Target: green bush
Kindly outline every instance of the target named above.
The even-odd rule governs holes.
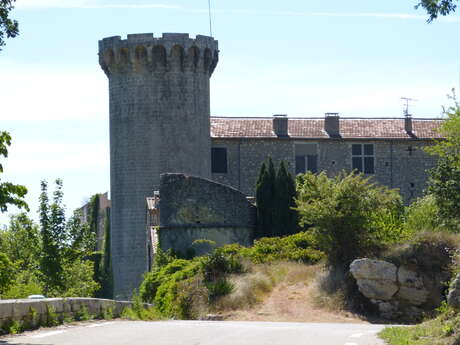
[[[278,261],[290,261],[306,263],[315,263],[324,258],[324,253],[317,249],[319,244],[311,232],[307,231],[295,234],[290,236],[270,238],[262,238],[255,241],[252,247],[248,248],[235,244],[225,246],[216,250],[223,255],[241,257],[247,259],[256,264]]]
[[[216,250],[211,254],[204,257],[201,261],[201,270],[203,273],[206,281],[212,281],[220,279],[224,274],[237,273],[242,273],[244,270],[243,265],[239,262],[238,258],[233,255],[226,255],[220,251]]]
[[[58,318],[54,307],[48,304],[46,306],[46,320],[44,325],[47,327],[53,327],[59,325],[59,320]]]
[[[10,334],[17,334],[23,332],[24,330],[22,322],[15,320],[10,319],[3,323],[2,329],[3,333]]]
[[[76,321],[86,321],[90,320],[94,318],[93,315],[90,314],[88,308],[84,305],[79,308],[79,310],[75,313],[75,317],[74,315]]]
[[[190,260],[176,259],[165,266],[151,272],[147,273],[140,287],[139,294],[142,300],[147,303],[155,303],[157,309],[162,315],[169,316],[174,316],[178,310],[178,303],[177,299],[178,293],[178,283],[194,276],[200,271],[200,267],[201,265],[199,259]]]
[[[439,208],[434,195],[429,194],[421,198],[416,199],[406,210],[406,218],[405,227],[408,233],[417,233],[431,231],[439,231],[448,229],[443,223],[442,218],[440,215]]]
[[[403,216],[402,200],[398,192],[371,183],[369,179],[360,174],[342,172],[337,177],[329,178],[324,172],[317,175],[310,173],[297,176],[297,209],[299,213],[301,226],[313,226],[312,231],[320,249],[326,253],[329,265],[333,266],[340,265],[345,267],[355,258],[373,254],[387,243],[396,242],[400,232],[397,225],[387,226],[384,219],[389,218],[393,224],[398,224],[400,220],[392,218],[398,218]]]
[[[0,295],[1,295],[7,291],[11,286],[13,284],[15,272],[15,267],[14,265],[5,254],[0,252]]]
[[[209,297],[210,301],[214,301],[218,298],[229,294],[233,291],[234,287],[234,285],[226,279],[225,278],[221,278],[217,280],[212,282],[207,283],[206,286],[209,292]]]

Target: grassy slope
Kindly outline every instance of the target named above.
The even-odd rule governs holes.
[[[450,309],[445,309],[435,320],[430,320],[418,325],[409,327],[399,327],[387,328],[380,333],[380,337],[386,341],[391,345],[460,345],[460,314]]]

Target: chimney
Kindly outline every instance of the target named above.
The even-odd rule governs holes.
[[[288,137],[288,119],[286,114],[275,114],[273,118],[273,130],[275,134],[279,137]]]
[[[408,114],[408,115],[405,116],[405,129],[406,133],[410,135],[413,134],[412,116]]]
[[[340,137],[340,120],[339,113],[325,113],[325,117],[324,128],[325,131],[330,137],[335,138]]]

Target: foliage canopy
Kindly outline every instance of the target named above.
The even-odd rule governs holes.
[[[393,222],[397,224],[403,213],[402,201],[398,192],[371,183],[369,179],[359,174],[342,172],[337,177],[329,178],[324,172],[317,175],[310,173],[297,176],[297,209],[299,213],[301,225],[312,225],[311,230],[318,242],[319,248],[328,255],[328,261],[331,266],[341,266],[345,267],[355,258],[370,255],[381,246],[386,243],[397,240],[402,236],[402,228],[398,226],[387,227],[388,219],[394,218]]]
[[[27,193],[26,187],[19,185],[15,185],[9,182],[0,182],[0,212],[6,212],[8,209],[8,205],[13,205],[21,209],[22,208],[28,210],[28,206],[23,198]],[[5,131],[0,132],[0,157],[2,156],[6,158],[8,155],[8,148],[11,144],[11,137],[9,133]],[[0,174],[3,173],[3,166],[0,162]],[[1,30],[0,32],[0,47],[1,45]],[[1,6],[0,8],[0,19],[1,17]],[[0,20],[0,29],[1,27],[1,18]]]
[[[5,45],[5,38],[12,38],[16,37],[19,33],[18,22],[14,20],[9,17],[10,11],[14,8],[14,4],[15,0],[0,0],[0,50],[1,52],[1,47]]]
[[[429,16],[427,22],[431,22],[439,16],[445,16],[455,11],[456,9],[458,0],[422,0],[414,7],[416,8],[423,7],[427,12]]]

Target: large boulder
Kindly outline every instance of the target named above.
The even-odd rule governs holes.
[[[386,301],[391,299],[395,295],[399,288],[397,282],[397,267],[391,263],[380,260],[374,260],[365,258],[354,260],[350,266],[350,271],[355,279],[356,279],[359,290],[364,296],[372,300],[379,300]]]

